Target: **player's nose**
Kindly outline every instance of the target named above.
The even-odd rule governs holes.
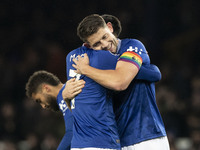
[[[45,105],[44,104],[40,104],[43,109],[45,109]]]
[[[101,49],[103,50],[107,50],[108,46],[108,42],[104,40],[101,40]]]
[[[44,109],[48,109],[50,107],[44,104],[41,104],[42,108]]]

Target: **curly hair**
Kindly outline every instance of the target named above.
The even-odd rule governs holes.
[[[34,74],[30,76],[27,83],[26,82],[26,86],[25,88],[27,97],[31,98],[33,93],[37,93],[40,89],[41,88],[41,84],[46,83],[53,86],[56,86],[62,82],[58,79],[58,77],[49,72],[42,70],[39,71],[37,71],[33,73]]]

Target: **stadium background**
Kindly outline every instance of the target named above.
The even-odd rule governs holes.
[[[76,28],[81,19],[90,14],[97,13],[101,15],[106,13],[114,15],[120,19],[123,29],[120,38],[135,38],[141,40],[145,45],[149,53],[152,63],[157,65],[160,69],[162,73],[162,80],[156,84],[157,96],[157,102],[164,121],[170,142],[171,150],[200,150],[200,48],[200,20],[199,5],[200,1],[196,0],[169,0],[165,1],[153,0],[126,0],[122,1],[112,0],[104,0],[82,1],[78,0],[68,1],[60,0],[56,1],[50,0],[19,1],[9,0],[1,0],[0,5],[0,90],[0,150],[52,150],[56,148],[64,133],[64,123],[61,114],[42,110],[39,105],[26,98],[24,88],[29,76],[36,70],[43,69],[55,73],[64,83],[66,79],[65,70],[65,58],[68,52],[83,44],[76,34]]]

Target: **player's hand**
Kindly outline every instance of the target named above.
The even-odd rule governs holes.
[[[88,69],[87,68],[88,65],[89,67],[89,59],[87,54],[85,52],[84,57],[82,57],[79,55],[78,54],[77,59],[73,59],[73,61],[75,64],[71,65],[77,70],[75,72],[79,74],[84,74],[84,70]]]
[[[76,81],[75,78],[73,78],[69,80],[66,82],[66,85],[62,93],[63,99],[66,100],[70,100],[74,98],[74,97],[80,93],[81,93],[83,86],[84,88],[85,82],[84,80],[80,80]]]

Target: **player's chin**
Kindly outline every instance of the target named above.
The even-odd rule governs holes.
[[[112,53],[116,53],[117,52],[113,49],[109,49],[108,51]]]
[[[111,44],[111,47],[107,50],[110,51],[112,53],[116,53],[116,49],[117,49],[114,44]]]
[[[59,111],[59,108],[57,107],[53,107],[55,108],[49,108],[50,111],[57,112]]]
[[[51,109],[52,112],[59,112],[59,110]]]

